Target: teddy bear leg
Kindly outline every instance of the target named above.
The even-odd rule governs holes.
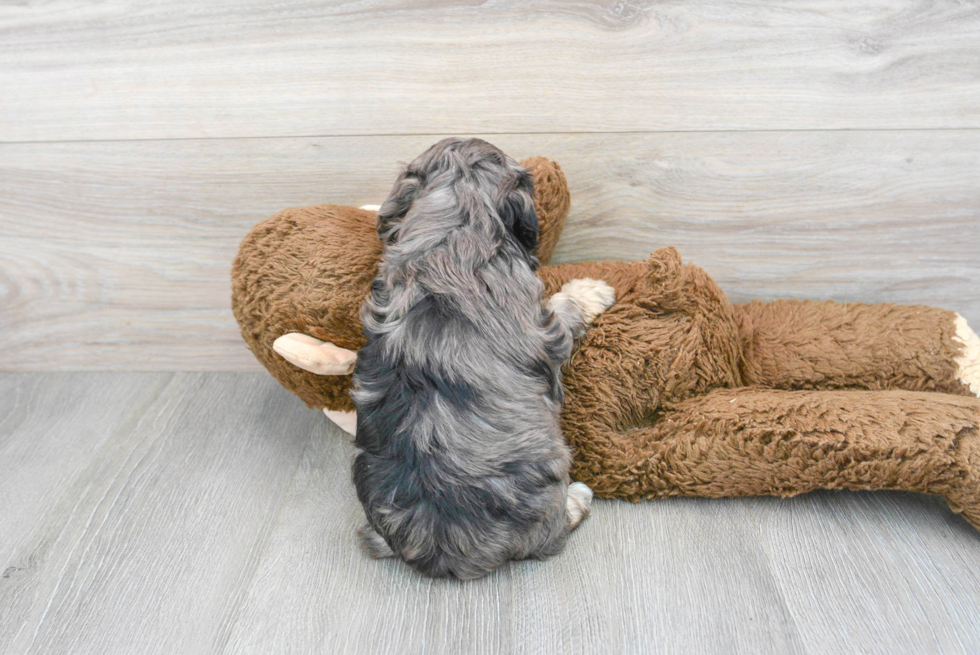
[[[980,341],[962,318],[950,311],[926,306],[781,300],[769,303],[755,302],[734,306],[743,349],[742,375],[746,384],[783,389],[905,389],[980,396]]]
[[[587,442],[584,433],[572,442],[576,447],[574,478],[588,483],[599,497],[618,497],[634,500],[672,496],[729,497],[759,495],[791,496],[819,489],[902,490],[938,494],[980,531],[980,400],[968,396],[902,391],[787,391],[742,388],[717,390],[679,403],[650,426],[616,432],[600,426]]]

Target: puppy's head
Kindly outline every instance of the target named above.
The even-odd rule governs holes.
[[[440,215],[456,221],[473,221],[488,217],[496,221],[503,232],[502,237],[514,240],[531,259],[538,244],[539,226],[534,201],[534,189],[530,174],[513,159],[488,142],[478,139],[447,138],[434,145],[408,165],[399,176],[389,197],[381,207],[377,216],[379,237],[385,245],[397,243],[403,227],[411,220],[413,213],[424,212],[427,216]]]

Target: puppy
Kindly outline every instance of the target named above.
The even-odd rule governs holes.
[[[535,276],[538,227],[530,176],[515,161],[484,140],[447,139],[437,143],[406,167],[377,215],[378,231],[384,247],[382,262],[361,315],[368,341],[358,354],[352,395],[358,412],[353,480],[369,524],[359,530],[362,546],[374,557],[397,556],[423,574],[471,579],[483,576],[510,559],[547,558],[560,552],[568,535],[589,513],[592,491],[582,483],[569,484],[570,452],[559,429],[562,394],[560,368],[590,321],[614,302],[614,290],[603,282],[585,279],[569,282],[543,306],[543,283]]]

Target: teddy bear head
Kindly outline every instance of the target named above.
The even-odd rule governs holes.
[[[232,270],[232,308],[245,342],[254,355],[284,387],[296,394],[310,407],[346,411],[354,409],[348,393],[357,350],[365,343],[358,310],[369,293],[381,255],[375,211],[335,205],[289,208],[256,225],[241,242]],[[562,230],[570,202],[567,181],[557,164],[543,157],[532,157],[521,162],[531,173],[540,232],[536,254],[543,264],[550,259]]]

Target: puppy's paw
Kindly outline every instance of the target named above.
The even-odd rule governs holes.
[[[613,305],[616,299],[615,290],[604,281],[587,278],[581,278],[569,281],[562,286],[561,292],[574,301],[582,310],[586,323],[590,323],[600,314]]]
[[[566,510],[568,521],[569,531],[573,530],[591,513],[591,504],[593,497],[593,493],[589,487],[585,484],[580,482],[575,482],[570,484],[567,491]]]
[[[361,548],[371,557],[375,559],[379,559],[393,557],[394,553],[385,541],[368,523],[357,529],[357,533]]]

